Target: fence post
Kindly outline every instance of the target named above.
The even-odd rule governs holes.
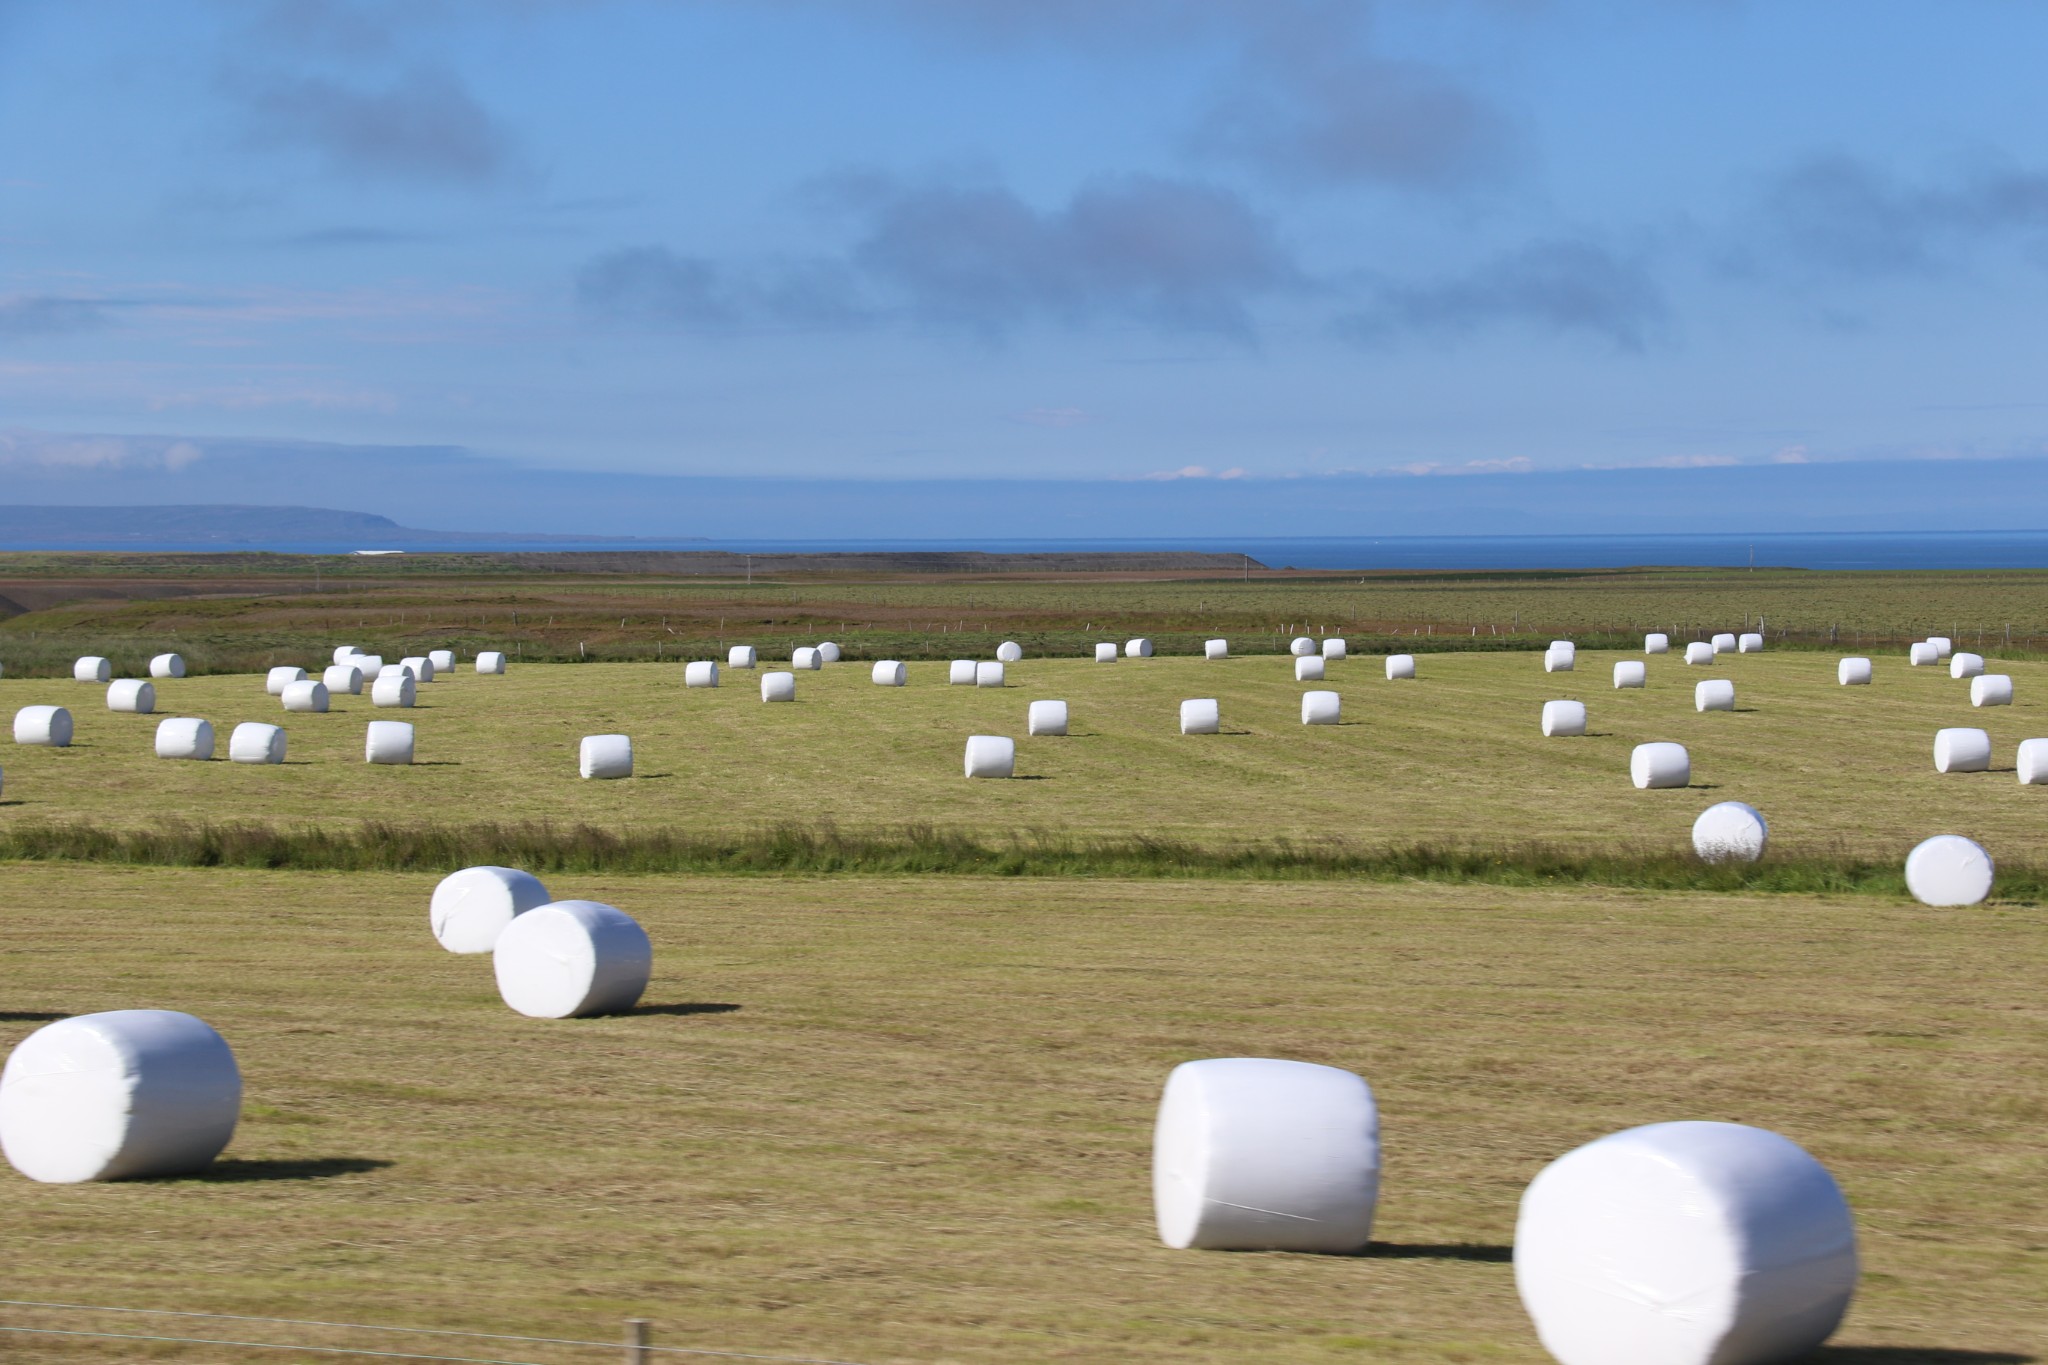
[[[649,1320],[642,1318],[628,1318],[626,1322],[626,1334],[624,1356],[625,1365],[650,1365],[651,1324]]]

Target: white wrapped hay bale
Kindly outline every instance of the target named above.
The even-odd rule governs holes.
[[[1714,679],[1700,681],[1695,688],[1695,706],[1697,712],[1718,711],[1733,711],[1735,707],[1735,688],[1732,680]]]
[[[1229,651],[1227,639],[1219,638],[1205,640],[1204,649],[1204,656],[1207,661],[1226,660],[1229,656]]]
[[[1289,650],[1293,656],[1298,657],[1313,655],[1318,653],[1316,642],[1310,637],[1303,636],[1293,638],[1290,642]]]
[[[351,644],[345,644],[334,648],[331,654],[330,662],[336,664],[347,662],[361,653],[359,648]]]
[[[359,695],[362,689],[363,673],[352,663],[331,665],[323,671],[322,680],[330,694]]]
[[[68,709],[60,706],[32,705],[17,710],[13,724],[13,735],[15,744],[50,747],[69,747],[73,736],[73,719]]]
[[[1543,668],[1546,673],[1575,671],[1575,648],[1567,644],[1561,646],[1554,642],[1546,651],[1543,660]]]
[[[579,747],[579,774],[583,779],[604,780],[630,778],[633,771],[633,746],[629,736],[621,734],[604,734],[583,737]]]
[[[209,761],[214,756],[215,736],[211,723],[201,718],[172,717],[159,722],[154,740],[154,752],[159,759]]]
[[[791,663],[793,670],[808,671],[819,671],[822,667],[822,656],[815,647],[799,647],[792,652]]]
[[[1953,651],[1953,642],[1950,637],[1932,636],[1925,642],[1933,647],[1939,659],[1946,659],[1950,657]]]
[[[417,686],[409,670],[399,667],[394,667],[378,675],[371,688],[372,704],[378,707],[410,708],[416,704]]]
[[[1180,733],[1184,735],[1215,734],[1220,733],[1220,709],[1217,699],[1187,699],[1180,704],[1179,721]]]
[[[428,656],[409,656],[400,660],[400,664],[412,672],[417,682],[425,684],[434,682],[436,670]]]
[[[1380,1179],[1379,1125],[1373,1092],[1360,1076],[1337,1068],[1280,1059],[1220,1058],[1182,1063],[1167,1078],[1156,1123],[1153,1156],[1153,1189],[1158,1232],[1165,1245],[1178,1249],[1265,1250],[1334,1253],[1356,1252],[1370,1241]]]
[[[1737,638],[1734,633],[1720,632],[1712,635],[1710,643],[1716,654],[1735,651],[1737,647]]]
[[[2018,781],[2024,785],[2048,785],[2048,739],[2028,739],[2019,744],[2016,754],[2016,765]]]
[[[289,684],[306,680],[307,675],[304,669],[291,666],[272,667],[267,671],[265,684],[267,695],[280,696]]]
[[[1690,757],[1683,745],[1670,742],[1651,742],[1635,746],[1631,755],[1631,779],[1636,789],[1666,789],[1687,787],[1690,782]]]
[[[229,760],[234,763],[263,765],[284,763],[286,752],[286,733],[281,727],[262,723],[246,722],[237,725],[230,735]]]
[[[502,651],[481,651],[476,657],[474,664],[474,671],[479,674],[494,675],[503,675],[507,668],[507,657]]]
[[[1341,698],[1339,692],[1328,690],[1311,690],[1303,694],[1301,705],[1301,723],[1305,725],[1338,725],[1341,721]]]
[[[1686,647],[1683,658],[1687,665],[1706,665],[1714,662],[1715,652],[1710,643],[1696,641],[1689,643]]]
[[[118,679],[109,684],[106,702],[109,711],[132,714],[149,714],[154,712],[156,697],[155,690],[152,684],[145,680],[129,679]]]
[[[1764,646],[1764,641],[1761,633],[1743,633],[1738,638],[1737,646],[1739,654],[1762,653]]]
[[[842,655],[841,646],[835,642],[826,641],[816,646],[821,663],[836,663],[841,661]]]
[[[756,648],[746,645],[736,645],[729,648],[727,666],[731,669],[752,669],[756,667],[757,661]]]
[[[369,722],[366,728],[365,761],[371,764],[404,766],[414,763],[416,740],[415,726],[407,722],[377,720]]]
[[[719,686],[719,675],[718,666],[715,661],[704,660],[688,662],[685,668],[685,687],[690,688],[715,688]]]
[[[1838,684],[1843,686],[1860,685],[1868,685],[1872,682],[1873,670],[1872,661],[1866,657],[1845,657],[1838,662]]]
[[[964,755],[964,775],[969,778],[1011,778],[1014,771],[1015,741],[1003,736],[973,735],[967,739]]]
[[[282,708],[288,712],[307,713],[327,713],[330,699],[328,690],[323,682],[307,680],[289,685],[281,695]]]
[[[1940,663],[1941,655],[1931,643],[1920,642],[1909,646],[1909,665],[1915,667],[1932,666]]]
[[[379,680],[386,678],[404,678],[409,679],[417,683],[418,679],[416,671],[408,664],[403,662],[396,662],[383,665],[374,677]]]
[[[1988,897],[1994,883],[1995,867],[1987,851],[1972,840],[1956,835],[1939,835],[1923,841],[1910,852],[1905,864],[1905,878],[1910,894],[1923,903],[1937,908],[1979,904]]]
[[[907,668],[902,662],[893,660],[883,660],[874,664],[871,673],[871,679],[874,685],[900,687],[905,686],[907,682]]]
[[[1645,663],[1640,660],[1622,660],[1614,663],[1612,675],[1612,684],[1615,689],[1641,689],[1646,687],[1647,672]]]
[[[1670,642],[1668,634],[1662,632],[1646,633],[1644,645],[1644,654],[1664,654],[1669,652]]]
[[[1118,661],[1119,654],[1117,646],[1110,642],[1098,642],[1094,648],[1094,658],[1096,663],[1114,663]]]
[[[1413,680],[1417,677],[1415,656],[1411,654],[1397,654],[1388,656],[1385,662],[1385,675],[1388,680]]]
[[[1988,734],[1983,728],[1950,727],[1937,730],[1933,748],[1935,768],[1939,773],[1988,771],[1992,746]]]
[[[1988,706],[2011,705],[2013,693],[2012,680],[2009,675],[1987,673],[1976,676],[1971,680],[1970,697],[1972,706],[1980,708]]]
[[[1068,732],[1069,717],[1068,704],[1063,700],[1039,700],[1030,703],[1027,712],[1027,734],[1031,736],[1065,736]]]
[[[148,670],[152,678],[165,679],[175,679],[184,678],[187,673],[186,663],[180,654],[166,653],[151,657]]]
[[[793,702],[796,697],[796,680],[793,673],[782,671],[772,671],[761,675],[760,682],[761,701],[765,702]]]
[[[1985,659],[1977,653],[1957,651],[1949,658],[1949,670],[1951,678],[1960,680],[1977,677],[1985,672]]]
[[[75,681],[99,684],[104,684],[112,680],[112,669],[110,661],[103,656],[82,656],[74,661],[73,677]]]
[[[1000,688],[1005,686],[1005,665],[999,661],[984,661],[976,664],[974,682],[977,687]]]
[[[1149,658],[1154,656],[1154,646],[1152,641],[1147,638],[1140,637],[1130,639],[1125,643],[1124,650],[1126,656],[1133,658]]]
[[[516,1013],[535,1018],[583,1017],[627,1011],[637,1003],[651,978],[652,945],[642,926],[615,907],[591,901],[571,900],[547,903],[516,915],[499,933],[493,946],[494,970],[501,997]]]
[[[1326,660],[1319,655],[1296,656],[1294,663],[1294,673],[1296,682],[1311,681],[1320,681],[1325,679],[1327,670]]]
[[[506,867],[488,865],[465,868],[440,880],[430,900],[430,928],[437,942],[450,953],[474,954],[491,952],[501,934],[517,917],[552,901],[544,885],[530,873]]]
[[[442,649],[429,651],[427,660],[436,676],[453,674],[456,670],[456,657],[452,650]]]
[[[1014,641],[1004,641],[997,647],[996,658],[998,662],[1011,663],[1021,661],[1023,657],[1023,651],[1021,645]]]
[[[38,1182],[63,1183],[177,1175],[205,1169],[231,1141],[239,1116],[242,1082],[232,1051],[220,1034],[195,1016],[168,1010],[120,1010],[62,1019],[36,1030],[13,1049],[0,1073],[0,1150],[19,1173]]]
[[[950,662],[948,679],[949,685],[960,685],[971,686],[976,684],[976,661],[956,659]]]
[[[1696,853],[1703,861],[1715,863],[1728,861],[1754,863],[1764,854],[1768,839],[1768,827],[1763,817],[1754,807],[1739,801],[1724,801],[1711,806],[1697,818],[1692,829],[1692,839]]]
[[[1327,637],[1321,643],[1321,652],[1323,657],[1328,660],[1341,660],[1347,658],[1348,644],[1346,639],[1338,637]]]
[[[382,656],[371,654],[357,655],[351,660],[360,670],[366,682],[371,682],[380,676],[386,665]]]
[[[1563,1365],[1761,1365],[1804,1358],[1838,1327],[1856,1287],[1859,1269],[1853,1215],[1830,1173],[1796,1143],[1763,1129],[1733,1123],[1689,1121],[1656,1124],[1615,1133],[1570,1152],[1541,1171],[1522,1197],[1512,1253],[1517,1289],[1544,1347]]]
[[[1582,702],[1571,700],[1552,700],[1544,702],[1540,719],[1541,733],[1546,737],[1563,737],[1582,736],[1586,733],[1587,721],[1586,707]]]

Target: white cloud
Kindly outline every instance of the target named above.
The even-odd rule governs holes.
[[[190,441],[154,437],[68,436],[17,429],[0,433],[0,469],[41,470],[161,471],[180,472],[205,457],[203,449]]]

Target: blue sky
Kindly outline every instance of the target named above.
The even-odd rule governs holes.
[[[2048,306],[2048,7],[1977,0],[1030,0],[381,0],[150,4],[0,0],[0,478],[34,472],[41,500],[108,501],[107,474],[156,474],[135,500],[223,500],[224,443],[276,442],[279,461],[316,459],[302,443],[456,448],[505,466],[611,474],[811,479],[1257,480],[1835,462],[2042,458],[2048,451],[2040,340]]]

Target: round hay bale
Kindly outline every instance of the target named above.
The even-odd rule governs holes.
[[[1743,633],[1738,638],[1737,646],[1739,654],[1762,653],[1764,646],[1764,641],[1761,633]]]
[[[996,650],[996,658],[998,662],[1011,663],[1021,661],[1023,657],[1023,651],[1021,645],[1014,641],[1003,641]]]
[[[803,671],[819,671],[822,667],[822,656],[815,647],[800,647],[792,651],[791,662],[792,669]]]
[[[1839,661],[1837,673],[1839,686],[1870,685],[1873,675],[1873,663],[1868,657],[1845,657]]]
[[[1321,643],[1321,654],[1327,660],[1341,660],[1347,657],[1348,642],[1343,638],[1335,637],[1326,637]]]
[[[1584,736],[1587,725],[1587,712],[1584,703],[1573,700],[1550,700],[1543,704],[1540,720],[1541,733],[1546,737],[1563,737]]]
[[[685,687],[690,688],[717,688],[719,684],[719,671],[717,662],[707,660],[687,662],[685,669]]]
[[[1651,742],[1637,745],[1632,751],[1630,769],[1633,785],[1638,789],[1665,789],[1684,788],[1690,785],[1690,757],[1683,745],[1670,742]]]
[[[893,660],[883,660],[874,664],[871,673],[871,680],[876,685],[898,687],[906,686],[907,680],[907,668],[902,662]]]
[[[1688,1121],[1650,1125],[1612,1134],[1570,1152],[1541,1171],[1522,1197],[1514,1239],[1513,1265],[1517,1289],[1544,1347],[1562,1365],[1755,1365],[1803,1358],[1836,1330],[1857,1287],[1858,1261],[1853,1215],[1830,1173],[1798,1145],[1771,1131],[1732,1123]]]
[[[1325,679],[1327,670],[1326,660],[1319,655],[1312,655],[1294,657],[1294,673],[1296,682],[1311,681],[1320,681]]]
[[[1692,840],[1697,856],[1708,863],[1731,862],[1757,862],[1764,853],[1768,839],[1768,827],[1763,817],[1754,807],[1739,801],[1724,801],[1709,807],[1696,819],[1692,829]]]
[[[1644,662],[1639,660],[1624,660],[1614,663],[1612,674],[1612,686],[1616,689],[1641,689],[1646,687],[1647,670]]]
[[[1153,1189],[1157,1227],[1162,1242],[1175,1249],[1264,1250],[1335,1253],[1357,1252],[1370,1241],[1380,1179],[1379,1127],[1374,1096],[1363,1078],[1338,1068],[1280,1059],[1220,1058],[1182,1063],[1167,1078],[1156,1122],[1153,1152]]]
[[[1953,642],[1950,637],[1932,636],[1925,642],[1934,648],[1939,659],[1946,659],[1950,657],[1953,651]]]
[[[0,1073],[0,1150],[20,1174],[45,1184],[183,1175],[206,1168],[231,1141],[238,1119],[243,1084],[232,1051],[218,1032],[192,1015],[166,1010],[122,1010],[66,1018],[37,1029],[13,1049]]]
[[[263,765],[284,763],[286,754],[286,733],[281,727],[262,723],[246,722],[237,725],[231,733],[229,747],[229,760],[234,763]]]
[[[1119,653],[1117,646],[1110,642],[1099,642],[1095,645],[1094,656],[1096,663],[1114,663],[1118,661]]]
[[[1909,646],[1909,664],[1914,667],[1931,666],[1938,664],[1942,657],[1932,643],[1920,642]]]
[[[409,708],[415,705],[417,693],[416,684],[410,672],[402,668],[395,668],[379,674],[372,685],[371,694],[373,705],[379,707]]]
[[[324,683],[319,681],[308,680],[290,684],[281,695],[283,709],[289,712],[312,713],[326,713],[329,708],[330,695]]]
[[[474,664],[474,671],[479,674],[502,675],[507,671],[507,657],[502,651],[482,651],[477,654]]]
[[[1991,743],[1987,732],[1980,728],[1950,727],[1937,730],[1933,749],[1935,769],[1941,773],[1959,773],[1988,771],[1991,755]]]
[[[1971,679],[1970,698],[1972,706],[1978,708],[2011,704],[2013,695],[2012,678],[2008,675],[1985,673]]]
[[[990,662],[985,661],[976,664],[974,682],[977,687],[990,688],[1000,688],[1005,686],[1005,665],[999,661]]]
[[[1937,835],[1922,842],[1909,853],[1905,863],[1905,879],[1910,893],[1922,903],[1936,908],[1979,904],[1988,897],[1994,882],[1995,866],[1987,851],[1972,840],[1956,835]]]
[[[603,734],[583,737],[579,746],[579,774],[586,780],[608,780],[630,778],[633,772],[633,749],[631,737],[621,734]]]
[[[447,951],[459,954],[490,953],[505,928],[520,915],[552,902],[544,885],[530,873],[501,866],[485,865],[464,868],[440,880],[430,899],[430,929],[437,942]]]
[[[1130,639],[1125,643],[1124,650],[1126,656],[1133,658],[1149,658],[1154,656],[1154,646],[1152,641],[1147,638],[1140,637]]]
[[[1385,675],[1388,680],[1414,680],[1417,676],[1417,667],[1415,655],[1403,653],[1388,656],[1385,661]]]
[[[331,665],[323,671],[322,680],[330,694],[361,695],[364,674],[352,663]]]
[[[13,735],[15,744],[62,748],[71,745],[74,729],[72,716],[66,707],[32,704],[17,711],[13,723]]]
[[[1011,778],[1014,771],[1015,741],[1003,736],[973,735],[967,739],[964,755],[964,771],[967,778]]]
[[[118,679],[109,684],[106,699],[107,709],[112,712],[135,714],[152,714],[155,708],[156,694],[153,685],[149,681],[132,679]]]
[[[1214,734],[1220,733],[1220,709],[1217,699],[1198,699],[1186,699],[1180,704],[1179,725],[1181,735]]]
[[[381,675],[386,661],[379,655],[367,654],[357,656],[351,660],[360,670],[366,682],[372,682]]]
[[[1301,724],[1306,725],[1338,725],[1341,721],[1341,698],[1339,692],[1328,690],[1309,690],[1302,695],[1301,710]]]
[[[1671,648],[1668,633],[1656,632],[1646,634],[1644,644],[1644,654],[1667,654]]]
[[[796,697],[796,681],[793,673],[782,671],[763,673],[759,679],[762,702],[793,702]]]
[[[430,651],[427,656],[427,660],[436,676],[454,674],[457,666],[456,656],[452,650],[443,649]]]
[[[1204,649],[1204,656],[1206,660],[1226,660],[1229,656],[1229,651],[1227,639],[1219,638],[1205,640]]]
[[[331,654],[330,662],[336,664],[346,663],[362,652],[357,646],[345,644],[334,648]]]
[[[182,656],[176,653],[164,653],[151,658],[148,669],[151,677],[159,679],[175,679],[184,678],[187,673],[186,663]]]
[[[1731,680],[1714,679],[1700,681],[1695,688],[1695,706],[1697,712],[1718,711],[1733,711],[1735,707],[1735,686]]]
[[[1068,704],[1063,700],[1039,700],[1030,703],[1027,712],[1027,734],[1031,736],[1067,736],[1069,720]]]
[[[1291,639],[1289,648],[1290,654],[1296,657],[1302,657],[1317,654],[1318,649],[1315,641],[1311,637],[1302,636]]]
[[[158,725],[154,741],[155,755],[161,759],[208,761],[212,759],[215,748],[215,733],[209,721],[198,718],[173,717],[162,720]]]
[[[2016,765],[2018,780],[2022,785],[2048,785],[2048,739],[2028,739],[2019,744],[2016,754]]]
[[[1949,658],[1949,671],[1952,679],[1968,679],[1982,675],[1985,670],[1985,659],[1977,653],[1957,651]]]
[[[1687,644],[1683,657],[1685,664],[1697,666],[1711,664],[1715,657],[1715,651],[1710,643],[1696,641]]]
[[[728,654],[727,667],[731,669],[754,669],[757,664],[757,654],[754,646],[736,645],[729,649]]]
[[[1736,634],[1727,632],[1720,632],[1712,635],[1710,643],[1716,654],[1736,651],[1738,643]]]
[[[366,728],[365,761],[371,764],[404,766],[414,763],[416,739],[415,727],[409,722],[374,720],[368,723]]]
[[[624,1012],[635,1006],[651,978],[652,954],[649,936],[634,919],[614,907],[591,901],[571,900],[547,903],[516,915],[497,935],[493,947],[495,976],[503,1001],[516,1012],[532,1018],[583,1017]]]
[[[422,684],[432,683],[435,679],[435,668],[428,656],[409,656],[399,660],[402,666],[412,671],[416,681]]]
[[[81,656],[74,661],[73,677],[75,681],[99,684],[104,684],[112,680],[112,668],[109,660],[101,656]]]
[[[972,660],[955,659],[950,662],[948,679],[949,685],[960,685],[971,686],[976,684],[976,661]]]
[[[1575,671],[1575,648],[1567,642],[1555,642],[1546,649],[1543,659],[1543,668],[1546,673]]]
[[[291,684],[305,680],[307,675],[304,669],[291,666],[272,667],[267,672],[265,685],[267,694],[273,696],[281,696],[285,688]]]
[[[821,662],[826,664],[841,662],[842,652],[840,645],[834,642],[827,641],[816,646]]]

